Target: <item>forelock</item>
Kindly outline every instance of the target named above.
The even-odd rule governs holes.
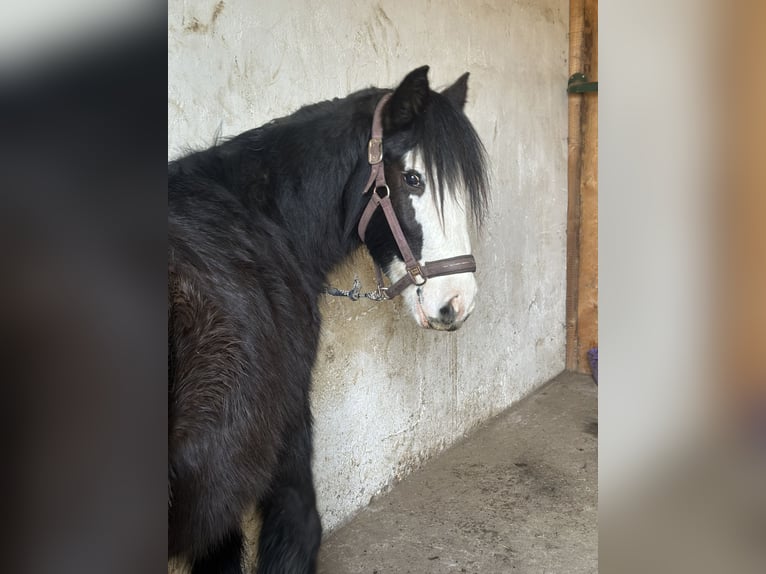
[[[465,195],[465,202],[475,224],[480,227],[487,213],[489,188],[486,151],[474,128],[462,111],[458,109],[442,94],[432,92],[430,101],[426,111],[415,126],[417,151],[423,161],[428,181],[436,184],[431,187],[441,214],[446,193],[457,194],[461,189]]]

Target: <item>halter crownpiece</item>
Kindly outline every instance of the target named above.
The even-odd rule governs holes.
[[[380,300],[394,298],[410,285],[424,285],[428,278],[476,271],[476,264],[473,255],[463,255],[420,264],[414,256],[402,230],[390,199],[390,190],[386,182],[383,146],[382,109],[391,97],[389,92],[381,98],[376,106],[373,116],[371,135],[368,145],[368,161],[371,166],[370,176],[363,190],[364,195],[374,186],[370,199],[359,221],[358,232],[360,239],[364,242],[367,227],[375,211],[381,206],[391,231],[403,257],[407,273],[391,286],[385,287],[382,273],[379,265],[375,263],[377,290]]]

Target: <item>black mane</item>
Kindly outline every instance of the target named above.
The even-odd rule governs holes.
[[[318,290],[328,271],[360,243],[347,221],[359,216],[363,207],[362,187],[369,171],[364,155],[372,112],[380,90],[367,90],[347,97],[309,105],[289,115],[223,141],[207,150],[192,153],[169,164],[170,192],[174,195],[176,181],[182,182],[183,194],[193,193],[195,187],[204,188],[214,183],[220,191],[217,201],[207,200],[208,218],[216,218],[222,200],[239,204],[238,217],[246,217],[255,226],[268,219],[284,228],[284,239],[289,243]],[[227,225],[225,219],[231,215],[221,213],[220,225]]]
[[[476,226],[480,227],[486,215],[488,207],[489,188],[486,151],[477,133],[463,112],[457,108],[442,94],[432,92],[426,112],[415,126],[415,138],[423,155],[428,179],[433,182],[436,174],[439,184],[437,191],[440,206],[443,205],[445,188],[450,190],[454,193],[461,188],[467,195],[467,207]]]
[[[360,160],[359,152],[364,150],[369,136],[372,110],[377,102],[388,90],[369,88],[351,94],[345,98],[330,100],[304,106],[291,114],[274,120],[260,127],[223,140],[207,150],[193,152],[168,164],[171,174],[184,164],[201,176],[211,177],[227,187],[241,190],[241,179],[249,180],[255,174],[261,161],[247,167],[246,159],[260,156],[279,163],[278,171],[284,173],[303,169],[305,165],[289,165],[298,158],[310,157],[309,163],[319,163],[326,168],[319,171],[318,185],[330,183],[325,176]],[[441,208],[446,188],[454,194],[461,190],[466,194],[467,208],[475,225],[480,228],[488,210],[489,187],[486,151],[477,133],[463,112],[442,94],[432,91],[425,113],[414,123],[407,147],[417,145],[421,151],[429,180],[440,182],[435,190]],[[333,155],[322,154],[332,147]],[[353,178],[362,185],[365,178]],[[352,226],[346,225],[344,229],[347,233]],[[360,169],[369,169],[363,162]],[[318,133],[326,134],[320,140]],[[341,143],[333,147],[332,142]]]

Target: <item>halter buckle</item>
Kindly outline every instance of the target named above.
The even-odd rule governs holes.
[[[416,286],[420,286],[426,283],[427,279],[423,274],[420,265],[415,265],[414,267],[407,269],[407,271]],[[418,283],[418,276],[422,281]]]
[[[383,157],[383,153],[382,138],[376,138],[374,137],[369,140],[368,145],[368,163],[372,165],[378,164],[382,161]]]

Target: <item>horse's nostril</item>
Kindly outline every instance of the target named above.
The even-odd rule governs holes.
[[[455,309],[451,301],[449,303],[443,306],[440,310],[440,320],[445,323],[452,323],[455,321],[457,314]]]

